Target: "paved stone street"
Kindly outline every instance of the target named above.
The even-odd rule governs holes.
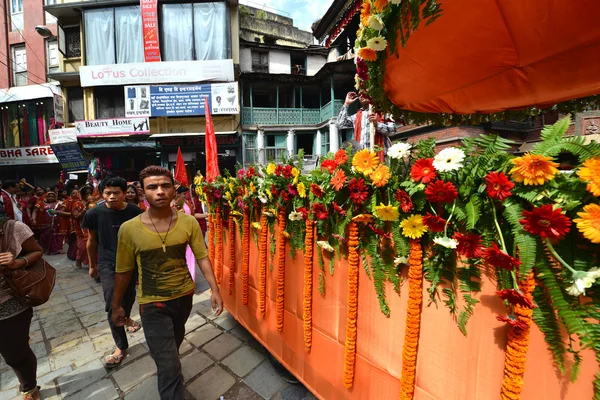
[[[143,330],[129,336],[130,348],[122,366],[114,370],[106,370],[101,361],[103,356],[112,352],[114,344],[106,319],[101,286],[88,277],[87,270],[78,270],[65,255],[45,257],[58,271],[56,287],[49,302],[36,309],[31,328],[31,345],[38,359],[38,383],[42,388],[42,399],[103,399],[149,400],[158,399],[155,365],[146,346]],[[214,400],[222,395],[227,399],[280,399],[299,400],[316,398],[300,384],[288,384],[266,358],[266,352],[255,339],[226,312],[217,319],[212,315],[206,283],[198,271],[199,280],[194,298],[194,308],[186,326],[186,337],[181,349],[181,360],[186,389],[186,398]],[[19,398],[18,382],[12,371],[0,356],[0,400]],[[139,320],[137,303],[131,317]]]

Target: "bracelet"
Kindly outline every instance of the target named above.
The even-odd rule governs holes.
[[[26,264],[24,267],[25,269],[28,265],[28,259],[24,256],[20,256],[22,257],[17,257],[17,259],[21,259],[25,260]]]

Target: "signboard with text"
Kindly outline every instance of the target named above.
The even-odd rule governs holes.
[[[207,97],[212,115],[239,114],[238,82],[221,84],[173,85],[129,86],[124,87],[125,101],[125,115],[129,117],[154,117],[177,116],[192,116],[205,115],[205,104]]]
[[[179,83],[200,82],[205,81],[228,82],[234,81],[233,60],[228,58],[223,60],[179,61],[168,61],[148,63],[138,63],[80,66],[80,77],[81,87],[142,84]]]
[[[52,144],[51,147],[56,157],[60,163],[63,170],[67,172],[77,171],[80,170],[84,170],[88,168],[88,163],[84,159],[81,153],[79,146],[77,142],[71,142],[73,143]]]
[[[4,149],[0,149],[0,166],[21,165],[58,163],[58,160],[50,146],[33,146],[31,147],[10,148]]]
[[[144,58],[145,62],[160,62],[161,59],[160,54],[160,49],[158,31],[157,4],[159,0],[140,0],[143,32],[144,50]]]
[[[102,119],[86,121],[75,121],[75,128],[77,131],[77,138],[88,137],[109,136],[135,134],[150,134],[149,122],[148,118],[138,118],[122,118]]]
[[[51,144],[57,144],[66,143],[77,142],[77,129],[73,128],[65,128],[63,129],[50,129],[48,132]]]
[[[55,94],[54,94],[53,98],[54,118],[56,123],[60,124],[64,124],[63,110],[64,110],[63,104],[63,100],[62,96]]]

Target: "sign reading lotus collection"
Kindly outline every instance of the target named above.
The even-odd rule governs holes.
[[[121,118],[103,119],[84,121],[75,121],[75,128],[77,131],[77,138],[86,137],[109,136],[136,134],[149,134],[150,131],[148,118]]]

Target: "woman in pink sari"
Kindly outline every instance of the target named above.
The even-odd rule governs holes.
[[[60,254],[63,248],[63,237],[60,233],[60,228],[56,212],[58,205],[56,193],[52,192],[48,192],[43,200],[38,201],[34,208],[32,216],[32,224],[35,230],[39,232],[40,236],[40,244],[44,250],[45,254],[50,255]]]
[[[178,211],[192,216],[195,214],[193,206],[186,201],[185,196],[186,192],[190,190],[184,186],[180,186],[176,192],[176,196],[174,200],[174,206]],[[193,281],[195,282],[196,268],[196,258],[189,245],[188,244],[186,251],[186,260],[189,272]]]

